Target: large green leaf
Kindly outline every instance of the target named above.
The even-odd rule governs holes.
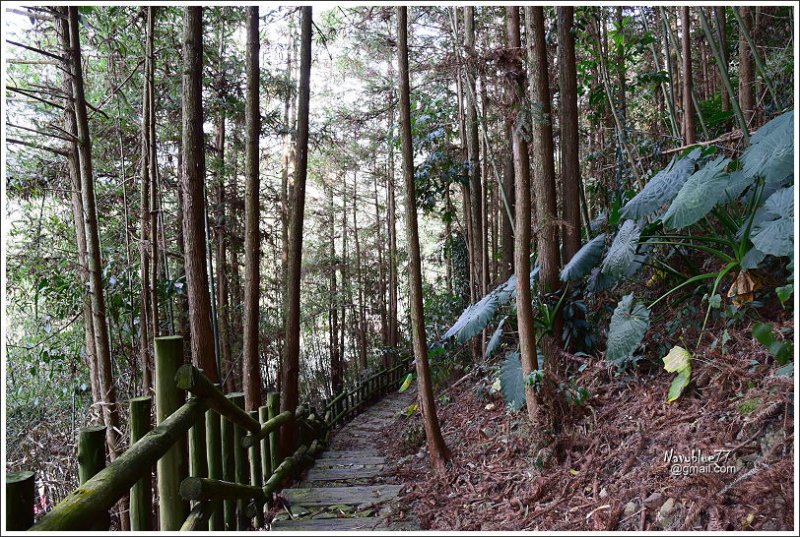
[[[454,337],[458,343],[463,343],[482,332],[491,322],[500,307],[509,303],[516,297],[516,278],[512,275],[507,281],[496,288],[485,296],[479,301],[467,307],[454,324],[443,336],[442,341]],[[529,277],[532,285],[540,269],[538,265],[532,269]]]
[[[713,160],[697,171],[688,179],[679,192],[662,218],[665,228],[672,229],[680,229],[696,223],[718,205],[736,199],[751,181],[739,174],[728,174],[726,170],[730,162],[727,158],[720,156]]]
[[[669,165],[653,176],[641,191],[622,208],[621,217],[629,219],[642,219],[650,216],[665,204],[671,202],[694,171],[696,163],[702,152],[700,148],[696,148],[683,158],[677,156],[673,158]]]
[[[641,228],[632,220],[626,220],[620,228],[607,252],[602,264],[601,269],[603,274],[608,276],[617,277],[624,275],[629,266],[634,262],[641,232]]]
[[[486,358],[490,357],[499,345],[501,340],[505,321],[507,320],[507,317],[503,317],[499,323],[496,329],[491,338],[487,344],[484,356]]]
[[[501,367],[499,375],[503,397],[507,405],[510,409],[515,411],[521,409],[525,404],[525,383],[523,375],[520,356],[520,352],[514,351],[507,355]]]
[[[756,176],[763,176],[767,183],[779,183],[792,174],[794,163],[794,110],[784,113],[765,124],[752,136],[750,145],[743,153],[740,159],[742,165],[741,174],[745,177],[751,179]]]
[[[779,190],[770,196],[759,210],[762,214],[757,224],[754,225],[751,234],[751,239],[755,247],[762,252],[778,257],[791,256],[793,252],[794,227],[793,223],[794,205],[793,195],[794,187],[787,187]]]
[[[561,281],[577,280],[589,274],[593,268],[597,266],[602,258],[602,255],[605,248],[605,233],[601,233],[596,237],[589,241],[581,247],[563,268],[560,274]]]
[[[615,363],[624,362],[636,349],[642,340],[649,326],[650,311],[643,305],[634,302],[634,294],[629,294],[622,298],[615,310],[611,319],[607,341],[606,359]]]

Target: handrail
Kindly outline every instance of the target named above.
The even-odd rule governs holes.
[[[192,426],[203,414],[207,409],[205,401],[193,398],[186,403],[109,465],[94,476],[60,502],[36,524],[29,529],[33,531],[60,530],[85,530],[90,528],[97,517],[112,507],[140,478],[144,469],[152,467]]]
[[[292,413],[287,410],[264,423],[257,433],[245,436],[242,439],[242,446],[245,448],[249,448],[256,444],[259,441],[267,437],[272,432],[278,429],[283,425],[288,422],[292,415]]]
[[[189,364],[185,364],[179,368],[175,376],[175,381],[178,388],[188,391],[205,402],[209,407],[236,424],[253,433],[257,433],[261,428],[260,423],[231,401],[197,368]]]

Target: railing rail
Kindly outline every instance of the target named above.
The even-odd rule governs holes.
[[[297,407],[293,420],[290,411],[278,412],[278,393],[267,393],[267,404],[254,413],[244,412],[242,394],[225,394],[198,369],[190,365],[178,366],[183,351],[181,338],[165,337],[156,340],[156,371],[174,372],[174,383],[157,378],[156,410],[164,416],[155,428],[149,429],[151,398],[131,399],[131,446],[115,460],[103,468],[95,459],[92,468],[80,466],[86,481],[33,525],[33,499],[28,486],[20,487],[20,480],[8,473],[4,502],[15,509],[6,529],[43,531],[52,530],[84,530],[97,528],[98,521],[107,520],[108,511],[129,492],[131,529],[139,531],[152,529],[153,500],[151,496],[150,475],[152,468],[161,461],[157,477],[158,489],[174,494],[167,505],[161,504],[159,510],[160,530],[244,530],[254,521],[255,528],[263,524],[264,507],[283,486],[324,449],[329,433],[360,407],[383,395],[399,383],[401,376],[409,367],[409,361],[382,368],[324,403],[320,415],[307,402]],[[280,459],[277,448],[282,429],[293,421],[298,429],[296,450],[286,458]],[[165,416],[163,400],[178,409]],[[191,397],[180,407],[184,389]],[[189,461],[181,447],[188,440]],[[25,484],[33,483],[33,476],[27,471]]]

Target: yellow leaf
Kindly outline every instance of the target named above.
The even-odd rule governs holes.
[[[574,475],[578,475],[579,473],[579,471],[574,469],[570,469],[569,472],[570,474]]]
[[[662,358],[664,365],[664,369],[668,372],[678,372],[690,366],[692,357],[691,353],[685,349],[679,346],[674,346],[667,355]]]

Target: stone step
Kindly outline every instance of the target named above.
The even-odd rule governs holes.
[[[369,457],[380,457],[380,453],[373,449],[365,449],[361,450],[354,450],[324,451],[320,456],[321,459],[350,458]]]
[[[382,474],[385,467],[382,465],[357,468],[331,468],[315,467],[310,469],[306,477],[307,481],[337,481],[351,479],[359,479],[376,477]]]
[[[290,504],[308,507],[314,506],[349,505],[375,504],[396,499],[403,485],[371,485],[369,486],[360,486],[325,488],[293,488],[285,489],[282,493]]]
[[[366,456],[361,456],[359,457],[347,457],[325,458],[316,459],[315,467],[347,467],[373,465],[384,465],[386,461],[384,457]]]
[[[301,519],[277,521],[271,524],[271,530],[276,531],[350,531],[382,529],[393,531],[410,531],[416,529],[416,525],[409,522],[400,522],[388,523],[385,519],[378,517],[356,517],[352,518],[335,518]]]

